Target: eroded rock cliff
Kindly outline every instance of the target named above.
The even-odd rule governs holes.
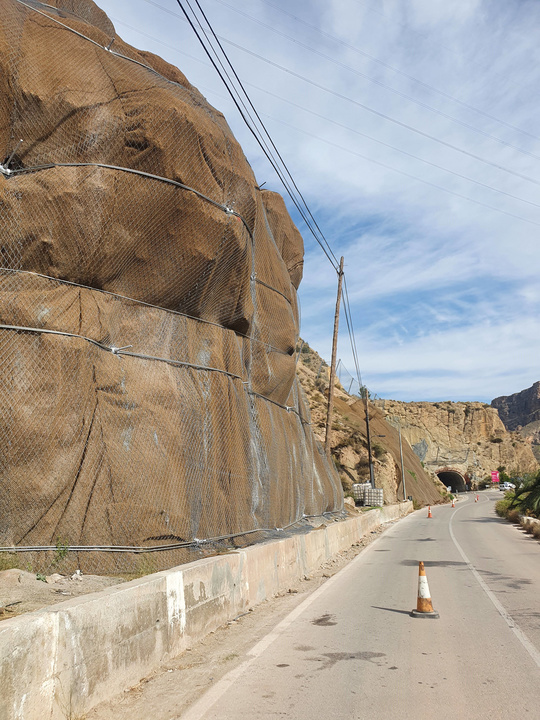
[[[446,498],[446,488],[433,473],[423,467],[421,462],[404,437],[402,442],[403,460],[403,474],[402,472],[398,430],[396,426],[386,421],[382,411],[370,401],[369,410],[374,480],[376,487],[384,489],[384,503],[394,503],[410,496],[418,506],[444,502]],[[358,397],[349,395],[337,381],[335,393],[334,414],[331,438],[331,452],[338,469],[345,494],[350,494],[354,483],[370,482],[365,402]],[[298,348],[302,350],[297,368],[297,374],[309,401],[314,432],[322,443],[325,437],[329,370],[327,363],[302,340]]]
[[[500,418],[509,430],[517,430],[523,438],[531,443],[533,452],[538,461],[540,461],[540,381],[535,383],[529,388],[509,396],[501,396],[492,401],[492,406],[498,410]]]
[[[533,384],[531,387],[517,393],[507,396],[502,396],[494,399],[491,403],[492,407],[496,408],[502,421],[508,430],[514,430],[536,421],[540,421],[540,381]]]
[[[0,259],[0,462],[3,491],[0,498],[0,544],[5,545],[155,546],[285,525],[304,516],[343,507],[338,477],[319,448],[309,425],[309,410],[297,388],[294,351],[299,329],[296,289],[302,276],[303,242],[278,195],[258,188],[250,166],[221,113],[211,106],[178,69],[121,41],[105,14],[90,0],[52,0],[47,4],[0,0],[2,20],[0,31]]]
[[[386,400],[377,403],[388,419],[394,419],[401,424],[402,433],[426,468],[440,475],[445,472],[459,474],[465,483],[474,486],[499,467],[504,467],[507,472],[528,472],[536,469],[537,465],[529,443],[517,433],[507,431],[498,414],[497,410],[481,403],[442,402],[438,403],[418,402],[405,403]]]

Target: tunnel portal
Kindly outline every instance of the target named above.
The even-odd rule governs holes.
[[[458,472],[454,470],[444,470],[437,471],[437,475],[444,485],[448,487],[451,486],[453,492],[465,492],[470,488],[468,488],[466,479]]]

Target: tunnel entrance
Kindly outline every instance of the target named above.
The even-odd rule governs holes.
[[[458,472],[453,470],[441,470],[436,473],[439,478],[443,483],[447,487],[451,486],[453,492],[465,492],[470,489],[467,485],[466,479]]]

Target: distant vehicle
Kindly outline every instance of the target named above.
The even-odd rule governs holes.
[[[504,492],[509,491],[515,489],[515,485],[513,483],[507,482],[503,482],[502,484],[501,482],[499,489]]]

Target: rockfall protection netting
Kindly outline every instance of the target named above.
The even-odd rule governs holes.
[[[302,275],[303,245],[279,195],[258,188],[250,167],[224,119],[186,79],[181,72],[154,55],[137,51],[118,38],[108,18],[90,0],[60,0],[48,5],[30,0],[0,0],[0,473],[0,553],[17,549],[34,568],[56,565],[97,572],[155,570],[195,558],[224,541],[240,544],[265,537],[265,532],[343,508],[339,479],[312,434],[308,407],[300,393],[294,370],[299,321],[296,291]]]

